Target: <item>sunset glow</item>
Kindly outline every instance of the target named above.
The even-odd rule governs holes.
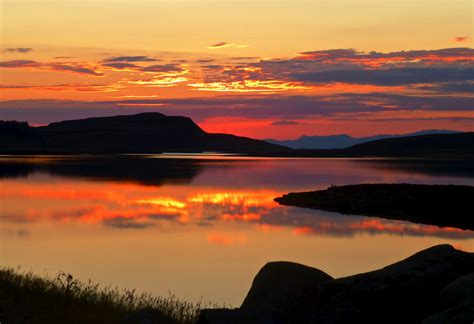
[[[473,131],[472,99],[474,54],[472,47],[471,4],[467,1],[451,1],[412,3],[406,0],[357,2],[349,0],[331,2],[303,1],[282,2],[280,7],[265,1],[250,2],[240,1],[215,3],[202,0],[187,2],[147,1],[138,5],[134,2],[106,0],[56,2],[7,0],[2,5],[5,18],[0,27],[3,36],[0,64],[0,119],[26,120],[33,125],[42,125],[55,121],[92,115],[129,114],[146,111],[189,116],[207,131],[225,129],[230,133],[258,138],[288,138],[306,135],[347,133],[351,135],[369,135],[380,132],[403,133],[424,129],[444,128]],[[223,127],[219,120],[233,120]],[[258,125],[258,129],[248,128],[248,123]],[[65,20],[53,19],[58,12]]]

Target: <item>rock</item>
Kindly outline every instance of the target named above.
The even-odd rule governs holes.
[[[438,245],[420,252],[404,260],[378,270],[353,276],[323,282],[320,286],[318,298],[314,300],[313,308],[314,312],[312,320],[317,323],[329,323],[346,322],[337,320],[341,317],[341,301],[350,306],[344,308],[355,314],[360,314],[359,322],[368,323],[408,323],[419,322],[437,311],[440,290],[459,277],[474,271],[474,254],[460,251],[449,245]]]
[[[431,316],[424,321],[423,324],[450,323],[472,323],[474,319],[474,272],[463,276],[455,280],[442,289],[440,293],[440,307],[441,311]]]
[[[423,321],[422,324],[444,324],[448,323],[453,324],[472,324],[474,317],[474,305],[471,301],[471,303],[462,303],[440,313],[431,316]]]
[[[258,273],[254,279],[251,287],[240,309],[244,312],[252,314],[261,322],[269,320],[273,320],[287,318],[290,316],[294,316],[296,311],[308,296],[314,295],[320,283],[333,279],[329,275],[317,269],[295,263],[287,262],[269,262]]]
[[[440,299],[441,307],[446,308],[456,305],[469,300],[474,301],[474,271],[468,274],[460,277],[449,284],[441,290],[440,295]]]

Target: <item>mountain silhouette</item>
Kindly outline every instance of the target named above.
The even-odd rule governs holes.
[[[226,134],[214,134],[205,132],[189,118],[178,116],[169,116],[159,113],[143,113],[134,115],[91,118],[58,122],[42,127],[31,127],[25,122],[4,121],[0,123],[0,152],[17,154],[22,153],[151,153],[174,152],[203,152],[208,151],[249,154],[263,152],[275,154],[291,151],[291,149],[258,140]]]
[[[189,118],[178,116],[168,116],[158,113],[142,113],[134,115],[91,118],[53,123],[47,126],[33,127],[24,122],[8,121],[0,121],[0,154],[83,154],[144,153],[180,152],[187,153],[214,152],[245,154],[260,156],[319,157],[435,157],[474,158],[474,132],[409,136],[380,139],[340,149],[293,149],[259,140],[227,134],[217,134],[205,132]]]
[[[408,157],[412,156],[451,157],[462,156],[474,158],[474,132],[468,132],[466,133],[444,134],[423,135],[415,136],[384,139],[369,142],[352,146],[342,150],[344,155],[355,156],[391,156]]]
[[[414,136],[437,134],[447,134],[460,133],[459,131],[447,130],[438,130],[434,129],[432,130],[424,130],[412,133],[397,135],[377,135],[357,138],[344,134],[321,136],[309,136],[303,135],[297,139],[293,140],[283,140],[265,139],[267,142],[288,147],[295,149],[333,149],[346,148],[355,145],[377,140],[383,139]]]

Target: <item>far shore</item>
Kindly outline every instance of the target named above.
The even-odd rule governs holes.
[[[283,205],[316,209],[344,214],[372,216],[390,219],[401,220],[444,227],[452,227],[470,230],[474,230],[474,220],[472,216],[472,199],[474,195],[474,187],[470,186],[450,185],[388,184],[359,184],[357,185],[335,186],[322,190],[308,192],[290,193],[274,199],[277,202]]]

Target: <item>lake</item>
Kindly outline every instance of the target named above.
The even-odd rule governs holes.
[[[256,158],[210,154],[198,155],[142,155],[107,157],[89,156],[58,156],[0,157],[0,259],[2,265],[54,276],[60,271],[68,272],[81,279],[90,279],[101,284],[147,291],[157,295],[173,294],[190,301],[202,299],[238,307],[245,296],[257,271],[268,261],[287,260],[316,267],[336,277],[374,270],[436,244],[448,243],[467,251],[474,251],[474,232],[384,219],[344,215],[300,208],[279,206],[273,199],[291,191],[306,191],[326,188],[332,185],[385,182],[390,183],[448,184],[474,185],[474,176],[470,165],[460,162],[441,163],[421,160],[318,159]]]

